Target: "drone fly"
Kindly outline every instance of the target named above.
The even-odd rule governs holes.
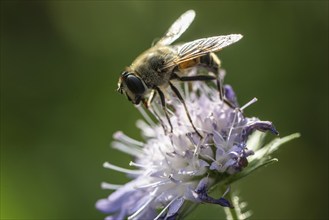
[[[142,102],[146,108],[149,108],[152,101],[155,95],[159,95],[162,107],[169,124],[172,132],[173,128],[169,117],[164,94],[165,89],[169,86],[172,91],[178,98],[184,106],[187,116],[193,128],[198,135],[202,137],[194,125],[184,100],[178,89],[173,85],[172,81],[175,80],[186,82],[193,81],[201,81],[216,80],[221,100],[223,100],[224,96],[219,73],[220,61],[214,52],[220,51],[223,48],[240,40],[243,35],[237,34],[224,35],[198,39],[187,43],[176,45],[170,45],[186,31],[194,19],[196,11],[188,10],[175,21],[161,39],[155,43],[152,47],[144,52],[135,59],[132,63],[121,75],[118,82],[118,92],[125,94],[129,101],[136,105]],[[209,74],[199,74],[191,76],[187,75],[188,69],[195,68],[204,68],[210,72]]]

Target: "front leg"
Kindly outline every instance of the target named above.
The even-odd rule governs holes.
[[[153,101],[156,95],[156,94],[155,90],[152,90],[150,96],[146,99],[148,100],[144,99],[143,100],[143,104],[146,109],[149,109],[151,105],[151,104]]]
[[[147,98],[149,99],[143,99],[143,103],[144,107],[150,111],[160,123],[163,129],[165,134],[167,133],[166,127],[163,122],[161,118],[158,114],[157,111],[151,108],[151,105],[153,101],[156,96],[156,90],[152,90],[152,91],[149,97]]]
[[[153,88],[157,91],[160,97],[160,99],[163,111],[164,111],[165,115],[170,126],[170,131],[172,134],[173,130],[173,127],[169,117],[168,112],[166,106],[165,97],[163,93],[160,88],[157,87]]]

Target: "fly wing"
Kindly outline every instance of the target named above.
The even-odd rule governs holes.
[[[239,34],[230,34],[232,35],[217,36],[206,38],[204,38],[189,42],[182,45],[178,47],[177,51],[177,55],[166,63],[163,68],[164,69],[174,66],[178,65],[179,64],[196,58],[204,55],[211,52],[216,52],[227,46],[228,46],[240,40],[243,36]]]
[[[195,11],[193,10],[188,10],[177,19],[168,30],[164,36],[155,44],[158,45],[169,45],[181,36],[187,29],[195,18]]]

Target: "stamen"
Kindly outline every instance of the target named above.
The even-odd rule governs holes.
[[[167,111],[170,116],[176,115],[175,114],[173,111],[168,108],[167,107]]]
[[[200,155],[202,156],[209,159],[213,162],[217,163],[219,162],[215,160],[215,159],[208,155]],[[219,164],[218,163],[218,165],[219,165]]]
[[[221,133],[216,130],[213,130],[213,134],[214,133],[219,136],[217,137],[221,137],[220,138],[223,143],[225,140],[223,136],[221,135],[223,134],[219,134]]]
[[[257,98],[255,97],[239,109],[242,111],[249,106],[255,103],[256,101],[257,103]]]
[[[129,218],[126,219],[130,220],[133,219],[139,215],[149,204],[153,201],[154,197],[150,197],[145,203],[146,204],[142,204],[144,205],[142,206],[133,214],[127,217]]]
[[[218,161],[208,155],[200,155],[202,156],[209,159],[218,166],[218,169],[216,168],[213,168],[217,170],[221,169],[223,166],[223,164],[222,164]],[[209,166],[212,167],[212,164]]]
[[[133,187],[137,189],[150,188],[157,187],[161,185],[163,185],[167,183],[172,182],[168,179],[164,179],[166,180],[162,180],[157,182],[152,183],[139,186]]]
[[[122,132],[120,131],[116,132],[113,136],[115,140],[116,139],[119,140],[128,144],[130,144],[142,147],[144,146],[144,143],[141,142],[129,137]]]
[[[143,134],[147,137],[151,137],[154,136],[156,131],[155,131],[154,127],[152,127],[148,124],[146,124],[148,123],[144,121],[146,120],[137,120],[136,125],[141,131],[142,129]]]
[[[202,140],[200,140],[196,146],[194,153],[194,156],[197,157],[197,156],[200,152],[201,147],[205,144],[203,143],[207,143],[211,135],[207,134],[206,135]]]
[[[114,165],[109,163],[110,162],[105,162],[103,165],[104,168],[112,169],[113,170],[124,173],[128,174],[139,175],[143,173],[143,171],[141,170],[131,170],[120,167]]]
[[[191,133],[187,133],[186,136],[195,148],[197,147],[195,141],[194,141]]]
[[[234,125],[237,117],[237,115],[239,111],[239,109],[235,109],[234,112],[235,112],[231,127],[230,128],[227,138],[227,143],[226,141],[227,145],[230,139],[230,135],[231,136]]]
[[[158,220],[162,215],[169,207],[169,206],[179,198],[179,196],[176,197],[164,208],[163,209],[155,219],[154,217],[154,220]]]
[[[142,155],[143,153],[144,152],[140,149],[134,146],[135,147],[127,146],[119,142],[115,142],[117,141],[113,142],[112,143],[112,148],[117,149],[124,153],[127,153],[128,154],[136,157]]]
[[[109,184],[111,183],[102,182],[101,185],[102,190],[103,189],[116,190],[122,187],[124,185]]]
[[[149,124],[150,125],[153,127],[157,126],[156,125],[146,112],[143,107],[139,106],[137,106],[137,108],[144,118]]]
[[[227,192],[228,194],[231,188],[230,185],[229,185],[226,190],[222,196],[223,197],[225,197],[227,194]]]
[[[156,102],[152,102],[152,106],[151,106],[150,110],[152,113],[153,114],[154,114],[153,111],[157,114],[161,115],[162,114],[158,114],[161,112],[158,107],[158,104]]]
[[[166,134],[167,130],[166,132],[166,128],[159,114],[157,113],[158,111],[156,107],[153,107],[149,109],[150,111],[160,123],[163,129],[165,134]]]
[[[164,161],[168,167],[168,169],[169,167],[171,171],[173,169],[172,166],[172,165],[168,159],[167,155],[165,154],[161,148],[159,148],[160,151],[163,156]]]
[[[145,164],[138,164],[132,161],[130,161],[129,166],[132,166],[140,168],[145,168],[143,169],[148,168],[155,168],[158,167],[154,165],[152,166],[148,164],[144,165]]]
[[[172,127],[172,126],[170,122],[170,115],[168,107],[167,109],[166,107],[166,112],[164,112],[163,109],[160,110],[158,105],[154,102],[152,104],[152,108],[149,109],[150,111],[154,116],[160,123],[163,129],[165,134],[170,136],[170,134],[171,132],[167,130],[167,126],[171,127],[170,128],[171,131]],[[169,123],[167,125],[163,122],[166,121]],[[167,118],[167,114],[169,114],[168,115],[169,118]]]

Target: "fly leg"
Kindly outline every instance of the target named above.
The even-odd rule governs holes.
[[[200,58],[200,63],[199,65],[203,67],[212,73],[216,75],[216,77],[215,77],[220,100],[224,101],[224,96],[223,81],[223,77],[225,77],[221,75],[219,70],[220,66],[220,61],[216,54],[212,53],[209,53],[201,57]]]
[[[190,115],[184,100],[178,89],[170,82],[169,83],[170,87],[175,94],[181,102],[183,105],[189,121],[191,124],[193,128],[198,135],[202,140],[203,137],[202,136],[197,130],[193,123]]]
[[[176,79],[180,81],[190,82],[191,81],[209,81],[217,79],[217,77],[216,76],[208,75],[203,75],[187,76],[179,76],[175,74],[173,79]]]
[[[167,133],[166,127],[165,126],[159,115],[157,114],[156,110],[154,110],[151,108],[151,104],[156,96],[156,90],[152,90],[151,94],[150,95],[147,100],[145,99],[143,100],[143,104],[145,108],[149,110],[149,111],[153,113],[153,114],[160,123],[163,128],[164,132]]]
[[[183,82],[200,81],[206,81],[217,80],[217,77],[213,75],[203,75],[185,76],[179,76],[173,72],[171,80],[175,79]],[[183,105],[187,116],[193,128],[200,138],[202,138],[202,135],[198,132],[193,123],[190,115],[184,100],[179,91],[170,81],[169,83],[170,87],[175,94],[179,99]]]
[[[147,100],[145,99],[144,98],[143,103],[145,107],[145,108],[150,109],[148,108],[152,105],[151,104],[153,101],[156,95],[156,94],[155,90],[152,90],[150,95]]]
[[[209,53],[201,57],[200,58],[200,62],[199,66],[200,66],[206,69],[216,76],[213,76],[216,81],[218,91],[220,100],[221,100],[232,108],[236,108],[237,107],[235,103],[226,98],[225,94],[225,90],[223,84],[223,80],[224,76],[221,72],[219,68],[220,68],[220,61],[216,54],[214,53]]]
[[[162,107],[162,108],[164,112],[170,127],[170,131],[172,134],[173,130],[173,127],[169,117],[168,112],[166,106],[165,97],[163,93],[160,89],[161,88],[155,87],[155,89],[158,93],[159,94]],[[162,125],[163,127],[165,126],[163,125]],[[166,129],[165,132],[166,134]]]

